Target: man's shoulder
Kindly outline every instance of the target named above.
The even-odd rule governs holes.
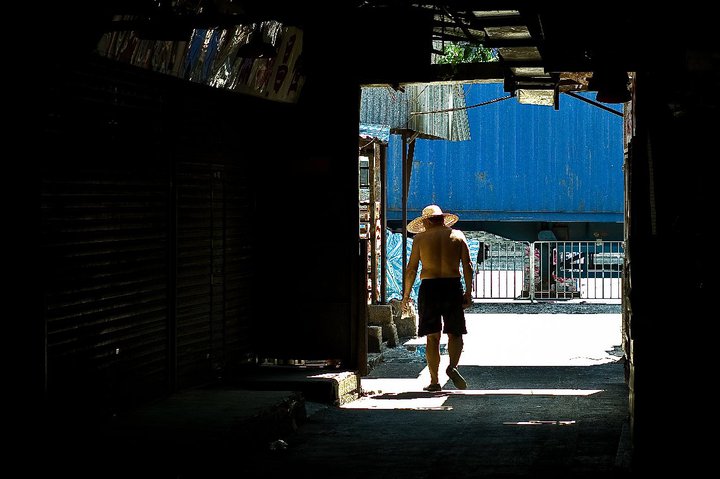
[[[424,232],[417,233],[413,238],[413,242],[415,243],[422,242],[428,237],[428,232],[426,231],[422,231]]]

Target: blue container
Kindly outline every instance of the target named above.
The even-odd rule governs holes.
[[[443,140],[416,140],[408,200],[408,220],[418,216],[425,205],[434,203],[460,216],[462,221],[581,222],[622,223],[624,218],[623,143],[623,118],[569,96],[561,96],[560,110],[549,107],[520,104],[513,98],[468,110],[471,133],[471,141],[454,142]],[[402,138],[398,135],[391,135],[388,150],[387,181],[387,220],[402,220]],[[501,84],[470,84],[465,86],[468,107],[507,95]]]

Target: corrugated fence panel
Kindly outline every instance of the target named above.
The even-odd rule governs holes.
[[[216,380],[252,359],[250,316],[253,266],[250,221],[252,203],[243,168],[237,166],[183,162],[177,167],[177,350],[178,384],[180,388]]]
[[[417,85],[407,85],[407,91],[413,100],[411,105],[410,120],[410,129],[436,137],[451,141],[465,141],[470,139],[470,130],[465,100],[465,93],[461,84],[421,84]]]
[[[252,269],[250,224],[251,200],[243,169],[235,166],[183,162],[177,168],[177,346],[178,384],[180,388],[219,379],[244,363],[251,357],[250,304]]]
[[[183,388],[216,381],[231,375],[248,361],[254,359],[256,337],[250,332],[253,264],[252,240],[258,231],[251,218],[255,207],[253,166],[243,162],[252,159],[237,141],[237,131],[252,131],[244,117],[227,108],[226,99],[183,97],[182,114],[177,120],[178,141],[172,146],[175,160],[177,279],[177,336],[177,388]]]
[[[224,249],[225,253],[223,282],[224,288],[224,328],[225,334],[223,341],[225,363],[229,368],[243,366],[247,361],[253,361],[251,320],[252,314],[251,308],[253,285],[252,280],[254,272],[252,233],[254,228],[248,226],[253,224],[253,200],[248,181],[246,168],[236,166],[226,166],[222,177],[224,186],[224,235]]]
[[[213,232],[216,226],[213,211],[213,171],[211,165],[198,163],[180,163],[177,168],[176,178],[177,212],[177,298],[176,302],[177,322],[177,350],[178,386],[181,388],[209,380],[212,362],[211,353],[212,349],[211,338],[213,323],[213,302],[216,292],[213,283],[213,266],[215,250],[223,247],[213,239]]]
[[[226,98],[218,98],[204,89],[194,89],[172,82],[165,83],[147,73],[100,60],[67,71],[51,85],[43,136],[49,154],[41,158],[42,200],[42,281],[47,343],[46,383],[50,400],[60,399],[58,407],[93,408],[99,413],[153,399],[171,390],[202,385],[253,358],[252,343],[257,338],[250,334],[253,221],[252,174],[240,165],[236,133],[242,118],[227,108]]]
[[[167,158],[160,147],[164,99],[145,72],[119,68],[111,62],[86,63],[80,66],[68,61],[68,68],[48,83],[48,101],[44,103],[45,115],[43,140],[46,154],[39,158],[41,185],[41,246],[43,302],[46,333],[46,380],[48,398],[76,411],[104,413],[142,401],[167,391],[168,383],[169,234],[170,186]]]
[[[51,395],[90,391],[92,395],[107,394],[117,406],[148,384],[165,385],[167,377],[167,311],[168,305],[167,210],[168,187],[162,173],[146,168],[142,172],[127,170],[84,170],[45,178],[42,195],[43,249],[48,366],[48,389]]]
[[[446,84],[411,84],[405,86],[404,90],[394,90],[390,86],[366,87],[361,88],[360,124],[386,125],[393,129],[411,129],[424,135],[452,141],[462,141],[470,139],[470,132],[464,92],[462,85]],[[451,113],[447,109],[454,109]]]

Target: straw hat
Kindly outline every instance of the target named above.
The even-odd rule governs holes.
[[[408,232],[413,233],[419,233],[425,231],[425,226],[423,222],[425,219],[436,216],[444,216],[444,225],[449,227],[455,224],[460,219],[457,215],[449,213],[443,213],[440,207],[436,205],[429,205],[422,210],[422,215],[414,219],[408,223],[407,228]]]

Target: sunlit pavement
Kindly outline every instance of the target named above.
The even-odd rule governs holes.
[[[461,358],[460,365],[502,366],[585,366],[617,361],[619,356],[608,353],[621,345],[621,314],[540,314],[536,315],[520,314],[504,314],[490,315],[472,314],[467,317],[468,333],[465,337],[465,346]]]
[[[592,389],[520,388],[516,389],[481,389],[478,384],[473,388],[473,378],[469,375],[474,366],[586,366],[617,362],[620,358],[618,351],[621,344],[621,314],[467,314],[468,333],[464,338],[465,342],[459,368],[468,383],[468,390],[456,390],[445,373],[448,362],[448,355],[441,355],[440,380],[444,390],[437,392],[427,392],[421,389],[431,383],[427,366],[415,377],[400,378],[368,377],[362,379],[363,397],[344,406],[350,409],[444,409],[447,398],[452,395],[570,395],[587,396],[600,391]],[[447,343],[444,335],[440,343]]]
[[[621,351],[621,314],[524,314],[512,313],[468,314],[468,329],[459,370],[469,387],[459,391],[445,374],[449,356],[441,355],[440,376],[442,391],[430,392],[421,389],[429,384],[429,375],[422,356],[401,346],[385,349],[367,376],[361,377],[361,397],[339,407],[314,410],[289,446],[284,459],[276,468],[294,473],[301,468],[324,471],[331,462],[340,476],[351,477],[476,478],[568,478],[601,479],[623,477],[631,456],[627,417],[629,399]]]

